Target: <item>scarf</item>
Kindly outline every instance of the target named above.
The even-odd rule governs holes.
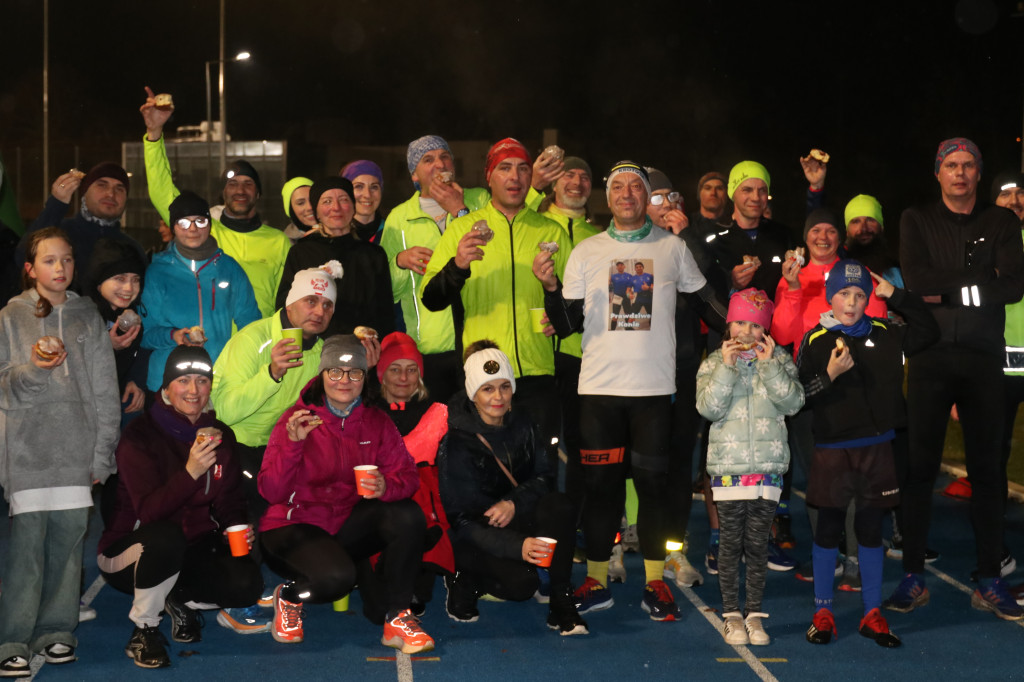
[[[235,218],[228,215],[226,211],[221,213],[220,221],[224,226],[234,231],[242,233],[253,232],[262,226],[261,216],[257,213],[251,218]]]
[[[185,443],[191,443],[195,441],[197,430],[214,422],[210,413],[202,413],[195,424],[174,410],[171,406],[163,403],[162,390],[158,392],[156,400],[150,410],[150,414],[159,427],[167,433],[175,440]]]
[[[622,242],[635,242],[640,241],[647,237],[651,232],[653,228],[653,224],[648,216],[644,223],[639,229],[628,231],[620,231],[615,228],[614,220],[612,220],[607,230],[607,234],[617,241]]]
[[[218,249],[218,245],[216,239],[211,235],[204,243],[197,248],[190,248],[185,246],[175,238],[174,242],[176,249],[181,256],[187,259],[195,261],[205,261],[214,255]]]
[[[858,322],[850,326],[842,325],[839,321],[835,319],[832,310],[820,315],[820,322],[823,327],[830,330],[840,332],[852,338],[861,338],[867,336],[871,330],[871,319],[868,315],[863,315]]]
[[[95,216],[87,209],[84,196],[80,204],[80,215],[86,220],[100,225],[105,227],[116,226],[118,223],[119,219],[106,219]]]

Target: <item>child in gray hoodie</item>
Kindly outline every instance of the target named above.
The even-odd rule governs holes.
[[[92,483],[104,481],[115,469],[113,452],[118,439],[120,414],[116,371],[110,342],[94,303],[67,290],[74,276],[74,261],[68,237],[56,227],[35,232],[29,240],[23,277],[25,291],[0,311],[0,481],[12,518],[0,610],[0,673],[4,677],[30,677],[29,660],[35,652],[53,664],[74,662],[77,641],[72,632],[78,624],[80,572]],[[47,335],[59,338],[63,344],[54,357],[38,352],[38,341]]]

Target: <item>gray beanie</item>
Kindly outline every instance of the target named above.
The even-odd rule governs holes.
[[[328,338],[324,343],[322,348],[318,374],[326,370],[343,366],[358,369],[367,370],[368,366],[365,349],[358,337],[351,334],[335,335]]]

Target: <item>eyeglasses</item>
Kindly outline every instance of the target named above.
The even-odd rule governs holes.
[[[676,203],[679,201],[681,196],[679,192],[671,192],[666,195],[658,194],[651,194],[649,201],[650,205],[658,206],[662,205],[666,200],[670,203]]]
[[[205,229],[209,227],[210,223],[210,219],[207,217],[199,217],[193,218],[184,217],[177,220],[175,224],[178,227],[184,230],[189,230],[193,224],[197,229]]]
[[[343,377],[348,377],[350,381],[356,382],[364,380],[365,372],[363,369],[345,369],[336,367],[328,369],[327,373],[330,380],[335,381],[341,381]]]

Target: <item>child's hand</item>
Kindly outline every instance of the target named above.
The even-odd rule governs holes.
[[[731,339],[723,340],[721,349],[722,353],[723,361],[727,366],[735,366],[736,359],[740,351],[739,347],[741,343]]]
[[[855,365],[848,347],[844,346],[843,348],[836,347],[832,351],[830,359],[827,368],[827,372],[832,382],[840,375],[851,369]]]
[[[891,297],[895,290],[895,286],[874,272],[870,272],[871,276],[875,280],[876,284],[874,294],[881,300],[885,300]]]
[[[762,340],[755,345],[754,348],[756,356],[759,361],[766,361],[772,359],[776,344],[772,338],[767,334],[765,334]]]
[[[116,324],[109,330],[108,334],[115,350],[121,350],[129,347],[138,335],[141,330],[141,325],[137,325],[133,327],[127,332],[123,334],[118,334],[118,327]]]
[[[38,367],[44,369],[51,370],[63,364],[67,357],[67,352],[63,351],[55,358],[48,361],[41,358],[33,351],[31,355],[31,361]]]

